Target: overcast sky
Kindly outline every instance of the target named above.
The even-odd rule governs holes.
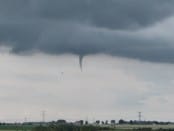
[[[66,119],[70,120],[85,119],[92,121],[96,119],[100,119],[104,120],[109,119],[137,119],[139,110],[143,113],[142,120],[157,120],[174,121],[174,95],[174,36],[174,0],[0,0],[0,103],[1,107],[0,116],[0,121],[23,121],[26,116],[29,121],[41,121],[41,111],[46,110],[46,120]],[[80,68],[79,62],[83,64],[83,72]]]

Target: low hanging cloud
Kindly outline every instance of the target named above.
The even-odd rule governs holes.
[[[173,41],[164,35],[157,35],[151,31],[147,31],[146,29],[155,27],[160,28],[160,23],[165,24],[165,21],[173,21],[173,19],[168,19],[174,15],[174,1],[168,0],[148,0],[144,1],[132,0],[128,1],[118,0],[71,0],[73,1],[65,0],[17,0],[13,1],[9,0],[0,0],[0,45],[10,47],[12,52],[17,54],[21,53],[36,52],[38,51],[56,55],[68,53],[79,55],[80,61],[82,63],[83,56],[87,55],[100,53],[143,60],[154,62],[162,62],[173,63],[174,50]],[[164,34],[169,32],[165,31]],[[146,34],[152,34],[150,36]]]

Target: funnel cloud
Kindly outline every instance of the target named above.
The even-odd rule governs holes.
[[[82,55],[80,55],[79,58],[79,63],[81,71],[83,70],[83,60],[84,56]]]

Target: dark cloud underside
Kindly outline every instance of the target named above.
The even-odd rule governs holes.
[[[174,1],[170,0],[70,0],[0,0],[0,44],[11,47],[13,53],[22,53],[36,51],[40,51],[51,54],[56,54],[73,53],[81,56],[90,54],[103,53],[118,56],[128,57],[157,62],[173,62],[173,53],[174,49],[169,46],[170,42],[162,39],[154,39],[156,38],[146,39],[140,35],[136,35],[132,32],[150,27],[159,22],[173,15],[174,11]]]

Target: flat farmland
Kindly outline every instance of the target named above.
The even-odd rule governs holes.
[[[1,125],[0,127],[0,131],[31,131],[33,128],[33,126],[31,126],[27,125],[27,126],[20,125],[14,126],[16,125]]]
[[[141,131],[148,131],[148,129],[153,129],[151,130],[158,131],[160,129],[173,129],[174,131],[174,124],[164,125],[133,125],[126,124],[122,125],[108,126],[106,127],[110,127],[113,129],[111,130],[98,130],[101,131],[135,131],[133,130],[140,131],[136,129],[144,129]],[[1,124],[0,129],[0,131],[33,131],[31,130],[35,127],[34,126],[30,126],[16,125],[18,126],[12,125],[6,125],[2,126]]]
[[[134,125],[126,124],[128,125],[125,124],[123,125],[115,125],[114,127],[115,129],[128,130],[132,129],[147,128],[152,128],[153,130],[162,129],[174,129],[174,124],[162,125]]]

